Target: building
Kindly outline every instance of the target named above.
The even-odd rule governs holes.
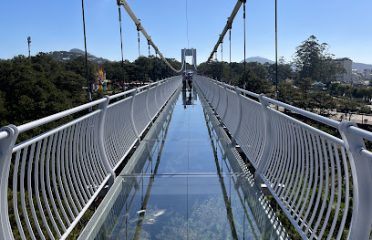
[[[363,75],[365,80],[372,80],[372,69],[364,69],[363,71]]]
[[[335,59],[335,61],[341,68],[342,66],[345,71],[343,73],[336,75],[337,82],[338,81],[345,83],[352,83],[353,78],[352,75],[352,60],[348,58],[338,58],[340,59]]]

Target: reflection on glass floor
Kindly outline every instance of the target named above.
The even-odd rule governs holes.
[[[142,142],[142,148],[137,149],[138,158],[135,163],[125,169],[121,175],[116,187],[111,190],[111,205],[106,209],[94,236],[97,239],[271,239],[275,238],[275,231],[262,206],[259,202],[259,194],[247,175],[243,173],[235,156],[224,148],[225,143],[218,139],[217,131],[213,130],[211,122],[206,122],[206,116],[196,91],[180,93],[176,102],[172,104],[161,123],[155,124],[154,128]]]

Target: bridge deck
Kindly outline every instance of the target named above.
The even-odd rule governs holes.
[[[98,239],[249,239],[272,239],[274,234],[273,228],[263,209],[257,211],[261,206],[258,199],[259,194],[238,166],[236,157],[227,150],[224,143],[206,119],[206,114],[196,92],[185,92],[181,91],[168,108],[168,118],[164,117],[164,121],[155,124],[152,130],[142,142],[135,155],[139,156],[131,170],[126,169],[122,172],[98,211],[99,218],[85,230],[82,236],[87,236],[85,232],[91,232],[89,236]]]

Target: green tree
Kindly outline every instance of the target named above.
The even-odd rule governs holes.
[[[270,93],[272,89],[272,85],[270,81],[267,80],[268,72],[264,65],[257,63],[248,63],[247,65],[247,69],[242,75],[239,80],[239,81],[238,85],[243,88],[253,92],[260,93]]]
[[[287,81],[280,81],[278,87],[279,92],[278,97],[279,100],[290,104],[293,104],[293,102],[295,98],[295,94],[298,93],[298,90],[293,87],[295,86],[291,83]]]
[[[299,45],[296,49],[294,60],[294,63],[298,74],[297,79],[297,83],[301,81],[306,78],[309,78],[315,81],[320,81],[326,83],[328,86],[334,79],[337,74],[344,70],[333,60],[333,55],[328,52],[328,43],[320,43],[318,39],[313,35],[311,36]]]
[[[2,125],[11,123],[17,125],[37,119],[81,104],[86,101],[86,96],[85,92],[82,88],[85,84],[85,79],[78,74],[65,69],[65,65],[52,59],[51,57],[45,54],[39,54],[29,59],[23,56],[16,57],[10,60],[0,61],[0,70],[2,74],[0,77],[1,89],[0,100],[0,114],[2,117]]]
[[[309,78],[318,80],[320,77],[320,72],[322,55],[324,51],[325,47],[325,43],[320,44],[317,38],[312,34],[308,39],[301,43],[296,49],[294,61],[297,70],[299,75],[299,79]]]
[[[86,73],[85,62],[84,57],[78,57],[78,58],[68,61],[65,65],[65,70],[71,71],[79,75],[85,79],[86,79]],[[98,66],[92,62],[90,61],[88,61],[88,78],[85,83],[85,86],[89,85],[88,84],[88,80],[90,83],[94,83],[96,78],[97,68]]]
[[[220,80],[222,79],[224,75],[223,73],[224,67],[223,68],[224,63],[220,62],[212,62],[210,63],[203,63],[199,65],[198,70],[200,74],[208,76],[214,79]]]
[[[279,59],[278,66],[278,83],[279,83],[287,79],[290,79],[292,76],[292,69],[290,64],[285,62],[284,58],[283,57]],[[271,64],[267,63],[265,65],[268,69],[269,74],[269,78],[274,84],[276,80],[276,68],[275,64]]]
[[[0,91],[0,125],[2,126],[6,124],[7,114],[6,104],[5,99],[5,95],[4,93]]]

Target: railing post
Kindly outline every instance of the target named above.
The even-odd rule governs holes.
[[[131,101],[131,114],[130,112],[131,122],[132,126],[138,140],[139,141],[140,141],[140,137],[139,133],[135,124],[134,117],[134,104],[135,98],[138,92],[138,90],[137,88],[135,92],[134,90]]]
[[[116,176],[114,171],[113,168],[110,163],[106,152],[105,143],[105,137],[104,133],[107,110],[107,106],[108,106],[110,100],[109,97],[105,96],[106,101],[102,103],[100,107],[101,111],[99,122],[99,131],[98,135],[99,139],[99,148],[104,166],[106,169],[111,175],[111,183],[113,183]]]
[[[213,106],[214,109],[217,114],[219,115],[217,111],[217,109],[220,103],[221,98],[220,89],[218,82],[216,81],[215,85],[216,85],[215,89],[217,89],[218,95],[216,93],[216,97],[217,95],[218,97],[217,101],[218,99],[216,106]]]
[[[8,136],[0,140],[0,239],[14,239],[9,219],[8,196],[8,181],[11,162],[12,151],[18,136],[18,131],[17,127],[13,125],[9,125],[0,129],[0,132],[4,131],[7,132]]]
[[[366,148],[363,138],[349,131],[351,126],[356,126],[356,124],[346,121],[342,121],[339,127],[339,130],[344,141],[347,150],[351,168],[353,181],[353,210],[350,230],[349,235],[349,239],[369,239],[372,225],[372,159],[362,155],[361,151]]]
[[[146,101],[145,99],[146,105],[146,111],[147,115],[150,120],[151,123],[153,119],[152,118],[150,115],[149,106],[148,100],[149,100],[148,96],[150,91],[151,86],[149,85],[146,89],[147,93],[146,91]]]
[[[238,132],[240,129],[241,124],[242,120],[242,106],[241,97],[242,97],[239,91],[237,86],[235,86],[234,89],[238,99],[238,115],[237,119],[238,117],[238,122],[236,128],[233,133],[233,137],[235,140],[235,136],[239,133]]]
[[[264,132],[265,140],[264,144],[263,153],[260,160],[258,161],[257,166],[256,173],[260,175],[263,174],[264,169],[269,159],[268,159],[273,142],[273,131],[271,125],[270,119],[269,104],[267,100],[264,99],[265,95],[261,94],[258,98],[261,104],[263,112],[264,118]]]
[[[154,99],[156,107],[158,107],[160,105],[157,98],[158,88],[158,87],[160,84],[158,81],[155,85],[155,88]],[[158,113],[157,111],[156,115]]]
[[[228,99],[227,90],[228,92],[227,87],[224,83],[222,86],[224,90],[224,92],[226,99],[226,105],[223,113],[221,117],[221,119],[224,119],[226,116],[227,111],[229,102]]]

